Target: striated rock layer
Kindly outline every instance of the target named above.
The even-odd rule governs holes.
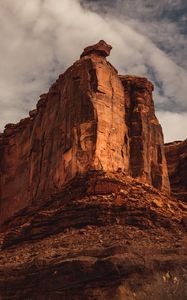
[[[169,191],[169,184],[166,163],[163,148],[163,141],[162,130],[155,116],[152,95],[153,86],[147,79],[130,76],[118,76],[116,69],[106,60],[106,56],[110,54],[111,47],[101,40],[98,44],[85,48],[80,60],[76,61],[64,74],[60,75],[47,94],[41,95],[36,109],[30,112],[30,117],[22,120],[17,124],[8,124],[0,138],[0,222],[2,223],[21,209],[31,206],[42,206],[52,194],[60,190],[71,180],[75,177],[93,170],[109,172],[124,171],[133,177],[138,178],[161,190]]]
[[[179,141],[171,143],[165,144],[165,151],[167,162],[171,188],[172,193],[178,198],[182,200],[187,201],[187,140],[183,141]]]
[[[35,212],[23,209],[3,225],[0,235],[0,299],[4,300],[29,299],[54,299],[75,300],[79,299],[90,300],[130,300],[163,299],[181,299],[186,299],[187,285],[187,259],[186,252],[187,206],[179,201],[178,202],[152,187],[128,176],[117,173],[100,174],[96,171],[94,175],[90,174],[91,180],[88,175],[72,181],[63,192],[57,194],[46,204]],[[166,276],[168,282],[163,281]]]

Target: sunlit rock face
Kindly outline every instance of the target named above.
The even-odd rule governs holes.
[[[80,60],[76,61],[64,74],[60,75],[56,82],[51,87],[48,93],[41,95],[35,110],[30,112],[30,117],[22,120],[17,124],[8,124],[0,138],[0,222],[2,223],[21,209],[34,205],[39,206],[49,200],[53,194],[58,192],[69,182],[74,178],[93,171],[104,172],[122,172],[136,178],[140,178],[145,182],[161,190],[169,191],[169,184],[166,163],[163,148],[163,141],[162,130],[155,116],[152,95],[153,86],[147,79],[131,76],[119,76],[116,70],[105,58],[110,54],[111,47],[101,40],[98,44],[85,48]]]

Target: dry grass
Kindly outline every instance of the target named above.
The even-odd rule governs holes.
[[[179,272],[175,273],[168,272],[164,274],[157,274],[154,281],[150,284],[146,290],[145,294],[140,297],[137,297],[138,300],[187,300],[187,271],[183,269]]]

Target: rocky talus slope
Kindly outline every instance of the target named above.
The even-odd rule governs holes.
[[[112,47],[101,40],[98,44],[85,48],[80,58],[63,74],[59,77],[46,94],[41,95],[36,108],[30,112],[30,116],[16,124],[7,124],[0,138],[0,299],[25,299],[104,300],[187,299],[187,257],[186,253],[187,205],[175,197],[174,193],[170,194],[170,176],[172,192],[177,181],[177,193],[185,185],[184,181],[172,179],[176,169],[176,156],[171,150],[170,144],[164,146],[162,130],[155,114],[152,96],[153,86],[146,78],[126,75],[122,77],[106,59]],[[179,178],[185,174],[180,168]],[[169,177],[166,159],[169,165]]]

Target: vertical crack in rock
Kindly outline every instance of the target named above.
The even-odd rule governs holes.
[[[33,198],[33,202],[36,198],[37,200],[37,195],[39,190],[41,179],[42,173],[43,161],[45,146],[45,131],[41,142],[41,153],[39,161],[39,167],[38,178],[38,182],[36,188],[35,194]]]
[[[114,89],[112,83],[112,74],[110,73],[109,81],[111,89],[111,105],[110,120],[109,119],[110,124],[110,128],[108,133],[108,137],[109,145],[111,148],[110,143],[110,139],[112,138],[111,136],[111,132],[116,131],[116,129],[112,127],[113,125],[113,118],[114,110],[113,105],[114,107],[113,103],[114,99]],[[110,156],[111,162],[112,160],[112,154],[111,152]],[[114,151],[114,149],[112,148],[109,149],[112,151]]]

